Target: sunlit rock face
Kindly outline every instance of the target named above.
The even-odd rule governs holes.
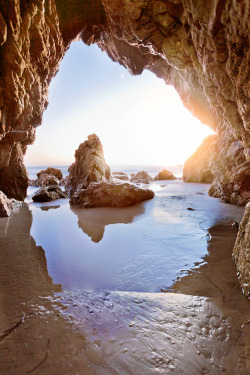
[[[75,193],[79,192],[81,189],[85,189],[93,182],[109,182],[111,179],[111,175],[110,168],[105,160],[103,151],[103,147],[98,136],[94,134],[88,136],[88,138],[85,142],[81,143],[77,150],[75,152],[75,162],[69,168],[69,175],[67,179],[66,186],[66,190],[70,197]]]
[[[186,182],[212,183],[213,179],[214,179],[213,175],[211,171],[213,163],[214,156],[216,151],[217,141],[217,135],[209,135],[204,139],[202,143],[199,147],[184,164],[183,175],[183,180]]]

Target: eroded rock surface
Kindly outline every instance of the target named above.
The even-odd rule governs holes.
[[[141,183],[148,184],[153,181],[153,179],[146,171],[142,171],[137,173],[131,177],[130,181],[134,183]]]
[[[38,173],[37,174],[38,179],[42,177],[42,175],[46,174],[48,175],[52,175],[58,179],[59,180],[61,180],[63,177],[63,175],[60,169],[55,168],[51,167],[49,167],[45,170],[43,170]]]
[[[128,175],[126,173],[122,172],[112,172],[112,176],[117,179],[120,180],[128,181],[129,179]]]
[[[100,182],[98,183],[91,183],[87,189],[83,189],[75,193],[70,199],[70,203],[76,206],[85,208],[98,207],[122,207],[129,206],[154,197],[154,192],[148,189],[142,189],[131,184],[128,183]]]
[[[33,187],[40,186],[42,187],[45,186],[59,185],[60,181],[54,175],[50,175],[43,173],[45,174],[41,174],[39,178],[34,180],[29,180],[29,186],[35,186]]]
[[[49,186],[47,187],[43,187],[39,190],[33,195],[32,200],[35,202],[48,202],[56,200],[62,198],[67,198],[67,195],[61,190],[59,186]]]
[[[0,192],[0,217],[9,217],[11,214],[11,212],[19,207],[20,207],[21,203],[20,201],[16,201],[15,199],[8,199],[6,195],[1,191]]]
[[[97,135],[93,134],[87,137],[89,139],[82,143],[79,147],[75,152],[75,162],[69,168],[69,174],[66,183],[66,190],[70,196],[82,189],[86,189],[91,182],[111,181],[111,174],[110,169],[105,160],[103,151],[103,147]]]
[[[242,289],[243,293],[250,298],[250,201],[246,206],[245,213],[242,221],[240,225],[236,241],[233,252],[233,256],[235,261],[238,273],[237,273]]]
[[[172,172],[165,169],[162,170],[162,171],[157,174],[159,175],[156,175],[154,179],[157,180],[172,180],[176,179],[176,178]]]
[[[217,142],[217,135],[209,135],[204,139],[202,143],[198,148],[189,158],[184,164],[183,175],[183,180],[186,182],[209,183],[213,183],[212,182],[214,178],[211,171],[213,163],[213,160],[216,148]]]
[[[89,2],[49,0],[45,2],[31,0],[26,7],[20,0],[0,2],[0,45],[1,50],[0,103],[0,169],[6,180],[0,179],[0,187],[9,197],[14,196],[19,199],[26,195],[27,184],[18,172],[14,178],[12,173],[3,172],[2,169],[11,169],[10,158],[11,154],[19,166],[19,170],[23,169],[22,156],[18,159],[12,148],[20,147],[24,153],[27,145],[34,141],[36,127],[41,124],[42,114],[48,103],[47,99],[49,83],[59,68],[59,64],[72,40],[81,39],[87,44],[96,43],[114,60],[122,64],[133,74],[139,74],[147,68],[176,88],[184,103],[197,117],[217,131],[221,139],[221,130],[230,131],[235,141],[241,141],[247,161],[249,158],[250,139],[249,134],[249,92],[248,88],[249,66],[249,5],[247,0],[236,1],[230,0],[205,2],[201,0],[195,1],[133,1],[97,0]],[[223,171],[218,168],[212,174],[220,173],[218,179],[223,180]],[[219,148],[227,147],[219,141]],[[13,187],[11,191],[1,184]]]

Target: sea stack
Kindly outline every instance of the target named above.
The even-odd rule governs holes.
[[[104,157],[103,148],[102,144],[99,138],[96,134],[91,134],[86,141],[80,144],[78,148],[75,152],[75,162],[69,168],[69,174],[66,185],[66,190],[70,197],[82,189],[86,189],[90,183],[95,182],[99,182],[103,181],[107,182],[111,181],[111,175],[110,168],[106,162]]]
[[[66,184],[66,190],[70,198],[70,202],[72,205],[84,208],[101,207],[122,207],[129,206],[154,197],[153,191],[146,189],[141,189],[132,184],[116,182],[112,180],[110,169],[105,160],[103,151],[103,147],[97,135],[93,134],[88,136],[88,140],[81,144],[75,154],[75,163],[69,167],[69,175]]]

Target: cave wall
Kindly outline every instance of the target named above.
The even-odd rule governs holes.
[[[17,154],[20,162],[27,146],[35,140],[35,128],[41,124],[43,113],[48,104],[48,90],[49,84],[59,68],[59,64],[72,40],[81,39],[87,44],[96,43],[114,60],[122,64],[133,74],[140,74],[145,68],[150,70],[176,88],[186,107],[205,123],[218,132],[223,140],[230,132],[230,142],[241,141],[244,163],[249,161],[250,138],[249,133],[249,30],[249,0],[215,0],[207,2],[200,0],[76,0],[0,0],[0,188],[10,197],[21,199],[25,197],[28,179],[24,168],[14,162]],[[214,170],[221,184],[215,189],[217,196],[223,193],[223,178],[220,167]],[[220,143],[221,149],[228,149],[229,141]],[[10,175],[12,181],[16,180],[16,188],[10,188]],[[17,187],[19,180],[22,187]]]
[[[230,192],[233,187],[238,186],[237,173],[244,164],[246,178],[244,188],[248,188],[250,151],[249,120],[249,98],[250,94],[249,65],[250,12],[249,0],[67,0],[0,0],[0,189],[10,198],[24,199],[28,184],[28,177],[22,160],[28,145],[35,141],[35,128],[41,124],[43,113],[48,104],[48,86],[58,70],[60,62],[72,41],[78,39],[88,44],[95,43],[113,59],[123,65],[133,74],[140,74],[145,68],[150,70],[176,88],[185,106],[206,124],[218,133],[218,147],[213,170],[214,179],[212,195],[219,197],[226,196],[228,202],[237,203],[243,201],[236,197],[243,192],[236,189],[232,198]]]

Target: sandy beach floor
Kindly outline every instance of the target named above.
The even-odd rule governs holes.
[[[152,200],[130,208],[118,209],[97,209],[83,210],[69,207],[67,199],[45,204],[33,204],[30,200],[9,218],[0,218],[0,374],[7,374],[134,374],[231,374],[244,375],[250,372],[250,316],[249,301],[241,294],[232,258],[232,251],[237,232],[231,224],[232,219],[239,222],[244,212],[243,208],[222,203],[217,199],[207,197],[208,185],[184,183],[178,180],[152,184],[156,197]]]

